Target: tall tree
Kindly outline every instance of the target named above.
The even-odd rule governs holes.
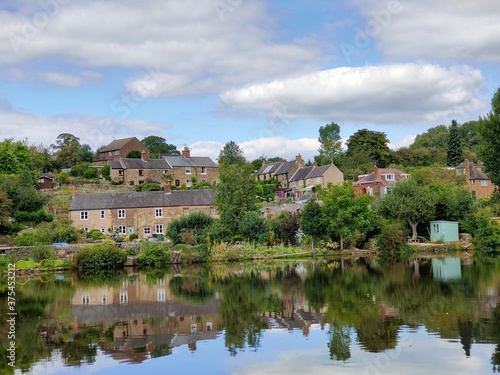
[[[77,137],[69,133],[61,133],[56,139],[56,140],[55,144],[52,144],[51,147],[56,152],[71,144],[75,142],[79,145],[79,143],[80,139]]]
[[[8,197],[6,193],[2,190],[0,190],[0,231],[2,227],[7,227],[9,224],[11,213],[13,203],[12,202]]]
[[[91,163],[94,159],[94,154],[92,151],[91,146],[87,144],[82,144],[84,145],[81,145],[78,151],[77,160],[77,162],[86,162]]]
[[[32,156],[28,148],[24,143],[20,142],[15,142],[11,139],[6,139],[0,143],[0,174],[18,174],[21,170],[26,169],[32,169]]]
[[[321,207],[317,201],[312,199],[307,202],[302,211],[301,216],[300,223],[300,227],[303,233],[307,235],[311,236],[314,246],[314,240],[320,238],[325,235],[325,227],[324,222],[322,218],[322,212]]]
[[[61,168],[68,168],[77,164],[79,155],[80,147],[78,141],[74,141],[64,146],[57,152],[56,159],[57,165]]]
[[[392,153],[388,146],[389,140],[384,132],[373,131],[365,129],[361,129],[352,135],[347,142],[347,146],[348,146],[346,154],[348,158],[360,152],[366,153],[378,167],[386,167],[391,161],[392,157]]]
[[[492,109],[489,114],[479,120],[478,130],[482,138],[482,143],[479,149],[479,155],[484,163],[487,172],[490,179],[495,185],[500,186],[500,87],[492,98]]]
[[[435,148],[439,150],[445,154],[447,149],[448,129],[445,125],[439,125],[434,127],[427,130],[427,132],[417,135],[414,141],[410,146],[411,149],[426,148]]]
[[[340,135],[340,128],[338,124],[333,122],[324,126],[320,127],[319,132],[319,136],[318,140],[320,143],[320,148],[318,149],[321,158],[327,160],[327,163],[332,164],[336,164],[336,158],[340,155],[342,151],[342,147]]]
[[[167,155],[180,155],[180,151],[178,151],[176,146],[172,144],[168,144],[165,138],[160,137],[151,135],[144,138],[140,141],[149,149],[151,155],[158,158],[160,154]]]
[[[431,219],[435,212],[435,195],[428,187],[420,186],[413,180],[402,180],[393,187],[392,191],[379,200],[377,207],[381,214],[393,218],[407,221],[412,230],[412,239],[416,240],[418,234],[417,229],[418,224]]]
[[[223,158],[223,162],[219,166],[219,182],[216,186],[216,193],[214,198],[214,202],[219,213],[221,225],[230,230],[232,234],[238,233],[238,225],[245,212],[250,211],[255,211],[257,208],[256,187],[256,180],[250,175],[253,172],[251,164],[234,164],[230,163],[228,158]]]
[[[453,167],[457,166],[464,161],[464,157],[462,141],[460,134],[458,125],[456,120],[452,120],[451,126],[450,126],[448,134],[447,147],[447,165]]]
[[[219,164],[226,162],[230,164],[237,164],[241,165],[246,163],[246,159],[245,159],[243,151],[238,144],[233,141],[228,141],[230,142],[225,143],[224,147],[220,151],[218,159]]]

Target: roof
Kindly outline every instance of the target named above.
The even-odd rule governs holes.
[[[377,168],[377,166],[373,172],[358,179],[358,181],[354,182],[354,185],[359,185],[368,183],[372,183],[379,182],[385,185],[387,182],[394,183],[403,179],[406,178],[406,173],[394,168]],[[383,176],[388,174],[394,174],[394,180],[387,181]]]
[[[48,173],[39,173],[38,176],[38,178],[45,178],[53,180],[57,177],[56,176],[52,174]]]
[[[122,158],[117,161],[110,162],[111,169],[167,169],[171,169],[170,165],[163,159],[151,159],[143,160],[139,158]]]
[[[471,162],[469,162],[469,179],[474,180],[489,180],[489,177],[484,173],[479,170],[481,168],[478,164]],[[457,168],[455,169],[463,169],[465,170],[466,163],[464,162],[455,167]]]
[[[294,159],[293,161],[285,162],[280,165],[277,169],[275,173],[275,175],[279,175],[289,173],[295,164],[296,166],[296,162]]]
[[[281,160],[280,162],[276,162],[262,165],[262,167],[257,171],[257,175],[267,174],[269,173],[273,173],[279,168],[282,163]]]
[[[216,168],[218,167],[216,163],[212,161],[209,157],[194,157],[186,158],[180,155],[163,155],[162,157],[172,168],[177,167],[201,167]]]
[[[106,209],[131,208],[154,207],[196,206],[209,206],[213,205],[215,190],[203,189],[201,190],[175,190],[168,194],[163,191],[123,193],[79,194],[72,198],[70,205],[69,211],[93,210]]]
[[[289,182],[299,181],[302,180],[306,179],[309,174],[314,168],[314,166],[309,166],[311,167],[307,167],[299,168],[290,179]]]
[[[328,165],[327,165],[315,167],[313,169],[307,176],[307,178],[311,178],[322,177],[325,172],[331,167],[334,165],[330,164]]]
[[[119,150],[122,148],[131,141],[135,139],[139,141],[136,137],[131,137],[127,138],[114,140],[109,144],[105,147],[100,150],[100,152],[105,152],[110,151]]]

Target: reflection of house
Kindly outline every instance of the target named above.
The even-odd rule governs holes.
[[[159,235],[165,233],[168,223],[174,219],[191,212],[202,212],[212,216],[216,216],[216,210],[213,202],[214,190],[189,190],[169,191],[170,185],[166,185],[165,191],[98,194],[81,194],[73,196],[69,209],[69,214],[74,226],[85,231],[96,229],[104,233],[110,228],[114,228],[122,235],[136,233],[140,236],[149,237],[154,234]]]
[[[108,161],[117,160],[121,158],[126,157],[129,152],[134,151],[138,151],[143,154],[145,159],[149,159],[150,153],[147,147],[143,144],[135,137],[114,140],[108,145],[100,150],[99,161]]]
[[[124,158],[120,158],[119,160],[111,161],[110,164],[111,171],[110,171],[112,180],[130,185],[134,185],[152,182],[163,183],[163,175],[171,172],[171,166],[163,159],[146,159]]]
[[[461,279],[461,267],[460,258],[444,258],[440,259],[434,258],[432,260],[432,268],[433,276],[434,280],[444,281],[459,280]]]
[[[196,157],[190,155],[190,149],[185,146],[180,155],[165,155],[161,157],[167,162],[170,169],[169,173],[172,175],[173,183],[179,189],[184,183],[188,188],[191,187],[193,177],[198,183],[203,182],[213,183],[218,181],[218,165],[208,157]]]
[[[467,185],[472,192],[474,198],[478,199],[491,196],[494,190],[495,186],[491,182],[486,174],[482,172],[482,168],[481,164],[472,163],[465,159],[465,162],[456,167],[456,171],[457,175],[461,175],[465,176],[466,181]]]
[[[354,183],[356,195],[368,194],[377,197],[383,197],[399,180],[407,179],[409,175],[399,170],[392,168],[378,168],[376,165],[374,171],[370,174],[358,176],[358,180]]]
[[[38,174],[38,188],[41,190],[49,190],[53,189],[56,181],[56,177],[54,175],[47,173],[42,173]]]

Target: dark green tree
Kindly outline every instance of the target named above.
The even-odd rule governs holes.
[[[447,165],[453,167],[457,166],[464,161],[464,156],[463,149],[462,140],[460,136],[459,128],[456,120],[452,120],[452,123],[449,129],[448,135],[447,146]]]
[[[65,147],[70,145],[71,144],[76,142],[79,146],[80,138],[77,137],[69,133],[61,133],[57,138],[55,143],[51,145],[51,148],[56,151],[60,151],[61,150]]]
[[[93,162],[94,158],[94,153],[91,148],[89,144],[84,144],[82,145],[81,145],[78,151],[77,162],[85,162],[89,163]]]
[[[319,132],[319,136],[318,140],[320,143],[320,147],[318,150],[320,154],[320,158],[326,160],[326,164],[338,164],[336,160],[342,152],[342,146],[340,134],[340,128],[338,124],[333,122],[324,126],[320,127]]]
[[[15,142],[11,139],[6,139],[0,143],[0,174],[18,174],[21,170],[26,169],[32,169],[32,157],[27,146],[21,142]]]
[[[165,138],[157,136],[150,135],[141,140],[141,141],[149,150],[152,158],[159,158],[160,154],[167,155],[179,155],[181,154],[177,149],[175,145],[167,143]]]
[[[388,146],[389,140],[384,132],[373,131],[365,129],[361,129],[355,133],[348,139],[346,155],[349,158],[361,151],[369,156],[373,163],[380,167],[384,168],[390,164],[392,160],[392,153]]]
[[[126,156],[126,158],[133,158],[140,159],[141,157],[141,152],[138,150],[133,150],[129,152],[128,152]]]
[[[492,110],[484,118],[480,118],[478,128],[479,133],[482,139],[482,143],[479,149],[479,155],[485,166],[489,177],[493,184],[500,187],[500,87],[492,98]]]
[[[300,227],[302,231],[305,235],[311,236],[314,246],[314,240],[317,240],[324,236],[325,236],[326,228],[323,218],[321,207],[316,200],[310,199],[306,204],[302,210],[301,215],[300,223]]]
[[[220,151],[218,159],[219,164],[226,162],[230,164],[237,164],[241,165],[246,163],[246,159],[245,159],[243,151],[238,144],[233,141],[228,141]]]
[[[241,236],[247,240],[251,242],[262,242],[265,238],[265,234],[267,230],[265,219],[258,211],[252,211],[248,212],[245,212],[242,216],[238,226],[238,231]]]
[[[77,164],[79,155],[80,145],[78,141],[74,141],[64,146],[56,153],[56,161],[59,168],[69,168]]]
[[[9,219],[11,215],[12,209],[12,202],[8,197],[6,193],[2,190],[0,190],[0,230],[5,227],[9,226]]]
[[[410,146],[411,149],[428,148],[435,148],[446,154],[447,149],[449,129],[444,125],[439,125],[434,127],[427,130],[427,132],[417,135],[414,141]]]

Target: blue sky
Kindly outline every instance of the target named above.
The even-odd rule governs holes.
[[[491,98],[499,86],[500,40],[500,2],[493,0],[393,0],[389,1],[371,0],[267,0],[152,0],[139,2],[130,0],[85,1],[67,0],[0,0],[0,139],[11,138],[49,146],[61,132],[74,134],[94,149],[122,137],[157,135],[178,146],[188,145],[196,156],[208,155],[215,159],[224,143],[231,140],[239,143],[250,161],[262,155],[290,158],[300,152],[307,160],[318,152],[318,127],[331,122],[339,123],[343,139],[363,128],[386,132],[393,148],[409,145],[415,136],[433,126],[476,119],[489,111]]]

